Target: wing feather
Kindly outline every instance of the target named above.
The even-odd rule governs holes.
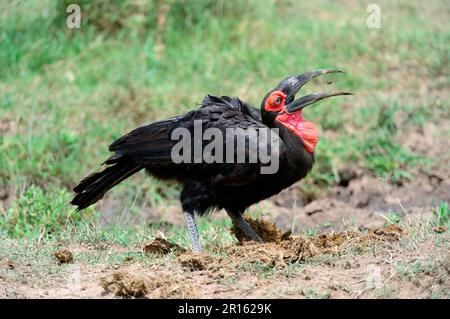
[[[110,145],[109,150],[115,153],[104,163],[109,164],[117,163],[125,158],[133,161],[150,169],[151,174],[168,176],[172,167],[179,174],[191,174],[208,179],[214,185],[225,185],[230,186],[243,185],[255,182],[259,177],[262,164],[259,160],[255,163],[229,163],[221,162],[208,163],[183,163],[177,164],[172,161],[171,152],[177,141],[171,139],[171,134],[174,129],[180,127],[188,129],[191,133],[191,143],[193,143],[195,121],[201,121],[203,130],[209,128],[219,129],[225,135],[228,128],[240,128],[238,135],[245,135],[246,141],[244,152],[246,161],[254,150],[251,146],[257,145],[264,142],[258,134],[247,136],[248,131],[252,129],[262,129],[271,130],[261,122],[261,116],[258,110],[236,98],[224,97],[218,97],[207,95],[200,108],[185,114],[140,127],[121,137]],[[284,145],[280,138],[277,136],[280,147],[281,153],[284,149]],[[203,148],[210,142],[203,141]],[[223,143],[224,150],[226,150],[226,139]],[[165,170],[159,174],[155,169]]]

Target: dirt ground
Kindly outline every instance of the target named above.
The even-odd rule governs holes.
[[[128,255],[116,264],[101,264],[94,266],[79,262],[76,257],[86,251],[100,248],[78,246],[66,247],[65,254],[69,251],[75,256],[74,260],[65,258],[61,259],[55,253],[54,266],[41,277],[34,270],[31,264],[16,264],[4,260],[0,261],[0,298],[132,298],[294,298],[448,298],[448,275],[450,264],[448,257],[448,231],[422,233],[420,223],[413,223],[407,228],[391,225],[366,232],[348,231],[326,235],[307,236],[291,235],[279,236],[280,232],[272,228],[266,234],[273,242],[257,244],[244,241],[239,245],[216,247],[215,251],[201,254],[193,254],[163,240],[156,240],[143,247],[134,247],[148,252],[144,255],[154,262],[147,264]],[[123,248],[115,247],[102,248],[113,254],[124,253]],[[148,250],[148,246],[162,248]],[[446,244],[436,245],[438,241]]]
[[[263,244],[248,243],[237,230],[231,230],[239,240],[238,244],[225,246],[209,246],[206,253],[195,254],[163,239],[157,239],[137,247],[70,245],[58,250],[54,247],[42,247],[37,250],[43,251],[51,267],[37,272],[33,263],[19,264],[0,259],[0,298],[235,298],[448,298],[450,263],[448,252],[449,234],[448,229],[433,228],[430,222],[433,200],[447,200],[450,193],[448,179],[434,179],[425,185],[416,182],[398,187],[387,185],[377,179],[367,176],[362,176],[349,182],[347,186],[333,190],[333,196],[313,201],[295,211],[291,206],[296,192],[295,188],[261,205],[271,213],[258,220],[249,220],[267,242]],[[387,223],[383,216],[391,208],[401,212],[404,220],[399,226]],[[287,230],[292,224],[293,215],[298,229],[316,227],[316,235],[293,235]],[[86,254],[104,256],[96,265],[86,261]],[[105,256],[121,256],[111,263]],[[174,218],[173,223],[183,222]]]

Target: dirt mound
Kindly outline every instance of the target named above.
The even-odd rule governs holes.
[[[186,250],[185,249],[181,247],[162,238],[157,238],[144,246],[144,252],[147,253],[158,254],[162,255],[167,254],[174,251],[180,252],[184,252]]]
[[[199,291],[198,287],[194,284],[188,283],[183,282],[183,280],[176,280],[178,281],[168,283],[161,286],[159,290],[158,297],[165,299],[171,298],[176,299],[188,299],[197,298],[199,295]]]
[[[371,230],[367,233],[366,238],[369,240],[397,240],[406,233],[405,232],[401,227],[400,227],[394,224],[389,224],[389,225],[383,228],[379,228]]]
[[[252,226],[258,234],[268,242],[264,244],[259,244],[243,240],[240,233],[233,231],[240,243],[238,246],[229,247],[227,258],[224,258],[227,264],[240,263],[261,263],[270,266],[284,266],[289,263],[304,261],[319,254],[335,254],[340,252],[347,247],[355,247],[364,248],[371,242],[387,241],[398,240],[404,233],[403,229],[395,225],[390,225],[386,227],[374,229],[367,232],[347,231],[331,234],[322,234],[315,236],[289,235],[276,228],[274,224],[269,223],[262,220],[253,220],[247,217],[247,220]],[[220,259],[215,261],[220,263]]]
[[[139,277],[134,276],[126,272],[121,271],[112,274],[112,275],[102,278],[100,282],[101,286],[105,289],[106,292],[113,292],[116,296],[125,297],[142,297],[146,295],[148,291],[147,287],[143,279]]]
[[[247,263],[260,263],[269,266],[278,266],[283,267],[290,263],[304,261],[313,257],[319,254],[332,253],[338,253],[341,249],[343,245],[356,235],[350,232],[328,235],[322,235],[313,237],[305,236],[290,236],[278,243],[269,243],[263,244],[249,243],[239,246],[231,247],[227,260],[236,259],[236,262]]]
[[[256,243],[248,240],[241,232],[231,229],[239,241],[238,245],[227,246],[221,248],[218,255],[211,255],[204,253],[198,254],[186,251],[177,256],[179,263],[188,271],[216,271],[226,269],[231,269],[244,264],[253,264],[257,263],[272,267],[283,267],[291,263],[302,262],[320,254],[337,254],[349,247],[361,249],[365,249],[371,243],[386,241],[396,241],[406,233],[403,229],[395,225],[390,225],[383,228],[378,228],[363,232],[350,230],[331,234],[320,234],[315,236],[293,235],[280,231],[274,224],[261,220],[254,220],[250,218],[246,218],[258,234],[268,242],[262,244]]]
[[[243,217],[257,233],[265,242],[270,242],[279,243],[290,235],[290,232],[283,233],[280,229],[277,228],[275,224],[259,219],[255,220],[249,217]],[[244,241],[248,241],[250,240],[235,224],[231,229],[232,232],[237,239],[241,245]]]
[[[213,264],[214,260],[214,259],[211,255],[205,254],[199,254],[187,252],[188,253],[181,254],[178,258],[179,261],[182,266],[189,269],[194,271],[197,270],[204,270],[208,268],[209,266]]]
[[[169,272],[165,274],[156,275],[152,274],[145,276],[140,276],[132,275],[132,273],[146,273],[140,268],[128,268],[127,271],[123,270],[114,273],[101,279],[100,282],[101,288],[102,286],[106,293],[112,293],[116,296],[127,298],[133,297],[138,298],[146,297],[151,298],[161,298],[165,299],[170,298],[195,298],[199,296],[199,287],[180,275]]]
[[[168,271],[161,275],[153,275],[146,278],[147,279],[146,284],[149,291],[148,296],[151,297],[161,298],[165,299],[170,298],[178,299],[183,298],[195,298],[199,296],[199,287],[191,279],[184,276],[180,274],[176,274],[170,271]]]
[[[54,256],[55,256],[59,264],[70,263],[73,261],[73,257],[72,253],[68,250],[64,249],[62,249],[55,252],[54,251]]]

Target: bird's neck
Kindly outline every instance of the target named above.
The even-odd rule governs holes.
[[[318,140],[318,132],[317,128],[314,123],[304,120],[300,111],[292,113],[284,113],[276,117],[275,121],[279,123],[291,133],[297,137],[301,139],[304,149],[309,153],[313,153],[314,149],[317,144]]]
[[[286,161],[281,166],[280,174],[283,176],[286,186],[290,186],[297,181],[305,177],[307,173],[311,170],[314,164],[314,153],[307,151],[304,140],[298,135],[298,131],[293,131],[292,128],[276,120],[274,127],[278,129],[278,133],[286,148],[284,160]]]

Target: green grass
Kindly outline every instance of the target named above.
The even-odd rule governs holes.
[[[434,216],[433,225],[435,226],[439,226],[448,227],[450,218],[450,211],[448,207],[448,203],[445,202],[441,202],[439,207],[433,210],[433,218]]]
[[[339,183],[339,171],[349,165],[359,166],[396,185],[415,177],[415,167],[434,161],[403,147],[400,137],[412,127],[422,127],[426,122],[438,123],[449,116],[446,99],[438,99],[448,85],[449,48],[448,5],[445,1],[432,1],[424,12],[422,5],[408,1],[382,1],[383,25],[379,31],[366,28],[365,4],[340,3],[323,0],[310,4],[293,1],[212,1],[208,0],[168,1],[170,9],[164,29],[157,26],[156,18],[162,7],[159,1],[77,1],[56,2],[48,1],[6,1],[0,5],[0,187],[6,187],[14,201],[0,219],[2,233],[18,237],[52,236],[68,225],[82,229],[94,222],[99,215],[92,210],[80,217],[66,204],[70,199],[70,189],[89,172],[99,169],[99,165],[108,155],[107,144],[134,127],[195,108],[206,93],[237,96],[257,106],[266,92],[287,75],[321,67],[342,68],[347,74],[329,77],[335,83],[331,89],[343,89],[356,93],[355,97],[330,100],[305,111],[305,117],[319,124],[321,137],[317,150],[317,164],[310,176],[299,186],[312,198],[321,190]],[[139,204],[157,205],[177,201],[179,186],[138,175],[111,191],[111,196],[119,198],[127,208],[136,199]],[[80,31],[65,28],[65,3],[79,3],[86,14]],[[326,89],[322,79],[305,88],[306,93]],[[111,229],[111,238],[126,243],[131,235],[121,236]],[[206,220],[200,227],[208,233],[213,226]],[[422,85],[430,89],[428,94],[419,93]],[[182,243],[185,235],[174,232]]]
[[[72,195],[64,189],[45,191],[37,186],[31,185],[12,205],[0,221],[0,227],[5,230],[10,236],[19,237],[36,238],[47,235],[51,236],[61,231],[66,225],[71,224],[76,225],[81,223],[82,219],[68,204]]]
[[[390,211],[387,216],[385,216],[387,223],[385,224],[398,224],[403,221],[401,220],[403,219],[401,214],[395,211]]]
[[[438,259],[433,258],[429,258],[424,260],[418,260],[411,262],[406,263],[402,261],[398,261],[395,265],[395,268],[400,276],[404,277],[409,280],[413,282],[417,282],[421,276],[426,275],[432,276],[437,274],[438,271],[442,265],[445,265],[445,261]]]

